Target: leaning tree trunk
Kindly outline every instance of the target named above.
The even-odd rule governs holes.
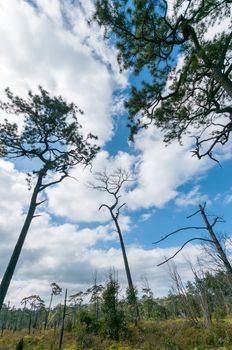
[[[10,284],[13,275],[20,255],[25,239],[35,212],[37,204],[37,197],[40,190],[41,184],[42,184],[43,172],[40,172],[37,179],[37,182],[33,191],[29,208],[24,224],[15,247],[8,265],[2,280],[0,287],[0,310],[1,310],[4,300]]]
[[[45,319],[44,330],[46,330],[49,316],[51,308],[53,297],[53,293],[52,291],[50,300],[49,304],[49,307],[47,311],[45,308]]]
[[[61,350],[62,347],[63,337],[65,322],[66,311],[67,297],[67,289],[66,287],[65,294],[64,305],[62,318],[61,333],[60,333],[59,348],[57,349]]]
[[[128,283],[129,288],[131,291],[135,289],[134,288],[131,275],[129,266],[128,262],[125,248],[124,244],[120,227],[115,217],[111,214],[115,224],[119,237],[121,248],[123,256],[124,263],[127,277]]]
[[[213,230],[213,229],[208,220],[204,210],[202,206],[200,205],[199,204],[199,208],[202,216],[205,222],[206,226],[207,229],[212,239],[214,245],[219,256],[225,267],[228,274],[231,278],[232,280],[232,267],[218,239]]]
[[[121,230],[117,219],[114,215],[112,211],[110,211],[111,215],[116,227],[119,237],[121,248],[123,256],[124,263],[127,277],[129,289],[129,292],[132,298],[132,302],[134,305],[135,319],[135,323],[136,325],[139,318],[139,312],[138,305],[137,301],[134,287],[131,275],[128,261],[127,257],[124,243]]]

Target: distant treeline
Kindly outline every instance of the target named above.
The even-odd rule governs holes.
[[[227,273],[220,271],[214,274],[207,272],[195,273],[194,281],[184,284],[175,268],[172,273],[174,284],[168,296],[163,298],[156,299],[147,281],[139,298],[137,290],[132,295],[128,289],[126,295],[122,298],[118,282],[111,273],[105,285],[95,283],[85,291],[79,291],[66,299],[66,308],[64,313],[64,304],[52,305],[53,297],[61,293],[61,288],[53,282],[50,302],[48,308],[38,294],[23,298],[20,309],[5,303],[0,314],[0,331],[9,330],[13,332],[26,329],[29,334],[47,329],[53,329],[54,333],[61,329],[63,322],[65,331],[74,331],[78,330],[85,333],[102,334],[116,340],[126,333],[130,324],[146,320],[160,320],[185,319],[195,324],[202,323],[209,328],[213,319],[217,320],[232,316],[232,282]]]

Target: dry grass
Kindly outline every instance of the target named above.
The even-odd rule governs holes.
[[[131,326],[126,337],[123,341],[117,343],[99,336],[88,334],[74,334],[74,332],[65,332],[64,337],[64,350],[232,350],[232,325],[230,321],[214,323],[210,330],[205,329],[202,325],[195,326],[183,321],[164,321],[162,322],[142,322],[138,327]],[[51,331],[46,331],[28,336],[25,332],[5,332],[0,339],[0,350],[15,350],[19,340],[24,336],[25,346],[25,350],[58,350],[59,332],[55,334]]]

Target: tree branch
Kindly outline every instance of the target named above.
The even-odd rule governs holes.
[[[46,188],[52,185],[58,184],[58,183],[62,182],[64,178],[69,177],[68,173],[65,173],[65,174],[61,176],[59,180],[53,181],[49,183],[43,185],[43,183],[41,186],[38,192],[40,192],[44,190]]]
[[[213,243],[213,241],[209,239],[205,239],[200,237],[197,237],[190,239],[183,244],[175,253],[176,254],[174,254],[170,257],[166,259],[162,262],[157,265],[158,266],[160,266],[164,264],[174,258],[186,245],[192,241],[197,240],[205,241],[208,242]]]
[[[163,241],[169,237],[174,234],[185,230],[198,229],[203,229],[207,230],[207,228],[205,227],[189,226],[191,227],[186,227],[178,229],[168,234],[159,240],[152,243],[153,244],[157,244]]]

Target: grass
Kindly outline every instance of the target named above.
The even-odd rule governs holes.
[[[183,321],[178,321],[146,322],[141,322],[137,327],[133,326],[130,327],[124,339],[119,342],[115,342],[97,335],[71,332],[65,332],[64,337],[63,350],[232,350],[232,323],[227,321],[215,322],[210,329],[206,329],[201,325],[195,326]],[[24,332],[12,332],[6,331],[0,339],[0,350],[15,350],[17,344],[22,337],[24,338],[25,350],[58,350],[59,332],[54,335],[53,331],[48,331],[34,334],[29,336]]]

